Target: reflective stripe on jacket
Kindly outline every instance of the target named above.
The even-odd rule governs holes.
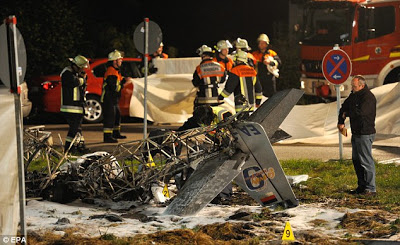
[[[254,111],[254,106],[260,104],[262,97],[262,90],[261,85],[257,78],[257,73],[254,68],[246,64],[242,63],[233,67],[230,73],[224,89],[221,93],[221,97],[227,97],[233,92],[235,96],[235,106],[236,112],[240,111],[244,108],[245,104],[240,101],[240,97],[237,95],[243,95],[249,103],[250,107],[250,111]]]
[[[218,103],[218,83],[221,83],[225,81],[225,70],[219,63],[215,62],[211,58],[202,61],[197,67],[193,75],[192,83],[198,89],[196,101],[199,104],[213,104]]]
[[[60,111],[68,113],[77,113],[82,114],[84,111],[86,85],[85,78],[79,77],[78,73],[74,72],[72,68],[69,66],[64,68],[60,75],[61,77],[61,104]]]
[[[107,69],[104,75],[103,87],[102,91],[101,102],[104,102],[105,98],[111,100],[114,104],[118,103],[118,98],[120,97],[120,93],[123,85],[122,82],[123,78],[119,70],[115,68],[115,67],[111,65]]]

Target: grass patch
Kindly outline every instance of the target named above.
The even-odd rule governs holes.
[[[357,180],[352,161],[333,161],[325,162],[314,160],[288,160],[281,163],[286,175],[292,175],[309,174],[308,182],[304,182],[294,188],[295,193],[300,200],[304,202],[317,202],[327,198],[342,200],[353,200],[363,199],[362,196],[348,194],[348,190],[357,188]],[[400,202],[400,167],[390,164],[385,165],[381,164],[376,164],[376,182],[378,195],[375,197],[368,197],[369,205],[378,205],[389,210],[396,207]]]

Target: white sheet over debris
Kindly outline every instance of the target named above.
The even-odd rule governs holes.
[[[304,143],[309,144],[337,144],[338,140],[337,119],[337,108],[336,101],[328,104],[296,105],[281,125],[281,128],[292,136],[292,138],[279,142],[283,144]],[[376,121],[377,139],[398,136],[400,135],[400,83],[394,83],[371,89],[377,100],[377,114]],[[343,143],[350,143],[351,139],[351,132],[348,118],[346,121],[346,128],[348,128],[349,137],[343,137]],[[342,102],[345,101],[343,97]]]

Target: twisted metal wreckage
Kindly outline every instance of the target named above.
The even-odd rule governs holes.
[[[67,202],[77,198],[103,198],[115,201],[126,200],[134,200],[146,203],[153,197],[152,189],[167,186],[174,182],[180,189],[166,209],[165,214],[185,216],[195,214],[210,202],[233,180],[261,205],[265,206],[279,203],[287,207],[297,206],[298,202],[288,182],[271,145],[270,139],[275,142],[289,136],[277,129],[303,94],[301,90],[291,89],[278,92],[264,103],[252,114],[241,112],[218,124],[207,127],[202,127],[180,132],[161,130],[155,136],[118,145],[111,154],[103,151],[85,155],[72,162],[68,151],[60,153],[51,146],[51,134],[38,127],[25,130],[25,170],[40,155],[48,165],[44,171],[34,171],[26,173],[27,197],[41,197],[60,202]],[[190,178],[184,179],[193,171]]]

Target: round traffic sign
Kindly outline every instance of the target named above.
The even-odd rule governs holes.
[[[341,84],[345,82],[349,77],[351,73],[352,69],[352,64],[350,59],[346,52],[340,49],[332,49],[326,53],[322,61],[322,71],[325,79],[334,84]]]
[[[162,41],[162,33],[161,29],[158,24],[152,21],[149,21],[148,26],[148,52],[149,54],[153,53],[159,48]],[[145,54],[144,40],[145,38],[145,22],[143,22],[139,24],[135,30],[134,35],[134,43],[136,47],[136,48],[140,53]]]
[[[8,47],[7,30],[8,27],[11,34],[13,31],[11,27],[4,24],[0,25],[0,78],[2,82],[7,86],[5,87],[11,88],[10,73],[9,64]],[[24,81],[26,71],[27,61],[26,49],[25,47],[24,40],[18,28],[16,28],[16,33],[13,34],[17,36],[16,37],[17,55],[18,59],[17,76],[18,74],[20,83]]]

